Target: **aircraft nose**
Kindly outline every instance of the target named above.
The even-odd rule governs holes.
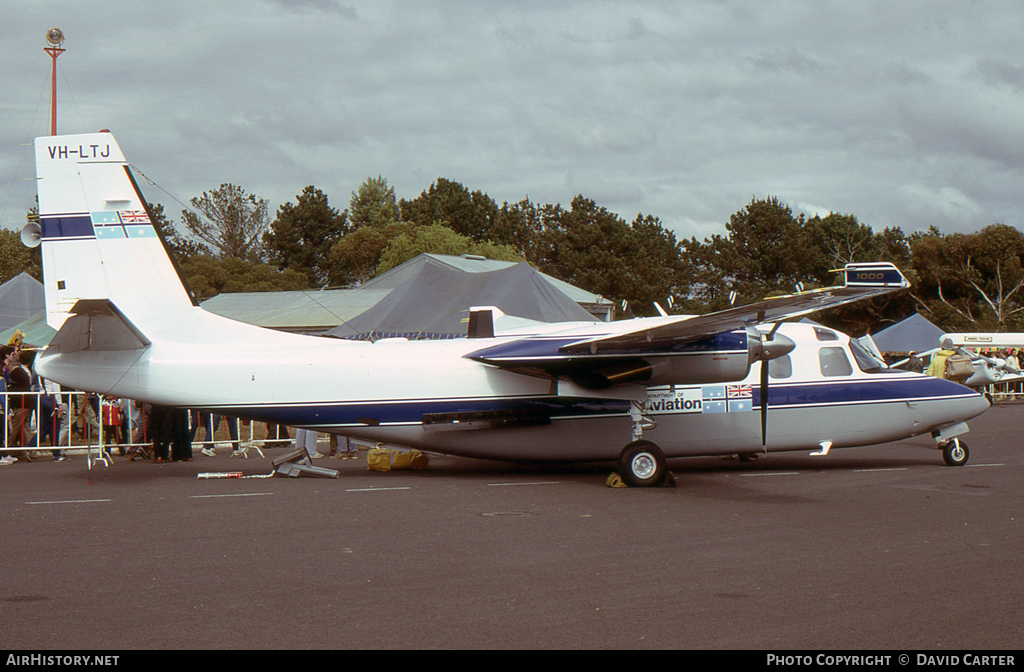
[[[981,414],[990,408],[991,404],[990,400],[984,395],[976,393],[972,396],[962,399],[958,405],[960,411],[963,415],[963,420],[969,419]]]

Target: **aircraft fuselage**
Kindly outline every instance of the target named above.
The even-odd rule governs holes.
[[[455,455],[492,459],[573,461],[614,460],[631,437],[630,403],[638,401],[655,424],[643,437],[657,443],[667,457],[744,453],[761,451],[759,366],[756,361],[745,379],[731,383],[651,387],[629,385],[598,391],[562,381],[517,374],[463,356],[503,338],[432,341],[383,340],[374,343],[333,340],[276,332],[234,322],[197,309],[198,335],[213,329],[218,338],[210,343],[183,333],[179,339],[154,341],[140,357],[136,350],[45,353],[37,365],[43,374],[67,386],[155,403],[208,409],[222,414],[302,427]],[[836,448],[886,442],[957,424],[986,410],[989,402],[964,386],[928,376],[893,370],[862,371],[845,335],[824,329],[835,340],[819,341],[821,331],[804,324],[783,324],[779,332],[796,342],[796,349],[770,366],[767,451],[812,450],[827,440]]]

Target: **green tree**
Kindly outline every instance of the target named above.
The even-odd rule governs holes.
[[[722,273],[731,289],[737,292],[740,304],[759,299],[769,294],[792,292],[797,283],[807,279],[808,252],[803,231],[803,216],[794,217],[790,207],[775,197],[760,200],[754,199],[745,207],[731,216],[726,226],[727,236],[714,235],[707,243],[706,260]]]
[[[263,234],[263,244],[270,262],[276,265],[280,270],[289,269],[304,273],[309,279],[310,285],[321,286],[328,284],[332,277],[330,250],[348,232],[347,211],[339,212],[329,205],[327,196],[321,191],[312,186],[307,186],[296,198],[296,204],[287,203],[279,208],[277,215],[269,230]]]
[[[353,230],[366,226],[385,226],[398,222],[401,218],[393,187],[389,186],[385,178],[379,176],[375,178],[367,178],[356,192],[352,192],[349,205],[348,216],[348,224]]]
[[[804,222],[803,231],[805,257],[807,264],[804,273],[813,277],[817,284],[828,285],[832,282],[831,270],[841,268],[848,263],[866,260],[877,255],[875,248],[875,237],[871,228],[858,222],[856,216],[831,213],[824,218],[816,216]]]
[[[389,224],[362,226],[349,232],[331,248],[330,257],[333,271],[332,284],[346,285],[360,284],[374,277],[382,253],[392,240],[413,229],[412,225],[402,222],[393,222]]]
[[[908,269],[910,265],[910,250],[907,238],[899,228],[887,228],[880,234],[876,233],[868,226],[859,222],[855,216],[832,213],[823,218],[816,216],[805,221],[803,229],[805,256],[807,263],[806,273],[820,285],[831,285],[837,277],[831,272],[853,262],[887,261]]]
[[[25,247],[21,240],[20,233],[7,229],[0,229],[0,285],[23,272],[27,273],[36,279],[42,281],[42,273],[40,245],[33,248]],[[38,219],[37,208],[28,213],[28,220]]]
[[[527,199],[512,204],[504,203],[498,212],[491,233],[493,242],[513,246],[522,257],[537,265],[543,257],[546,250],[542,240],[542,235],[545,227],[543,211]]]
[[[247,192],[240,187],[232,184],[222,184],[218,189],[203,193],[201,197],[190,199],[193,210],[182,210],[182,218],[188,231],[204,243],[219,257],[229,257],[251,261],[263,260],[262,237],[270,224],[267,201]]]
[[[663,227],[659,219],[650,215],[638,214],[630,227],[627,247],[624,251],[627,272],[634,276],[631,301],[645,311],[650,312],[650,306],[657,302],[667,309],[666,300],[670,300],[681,309],[689,295],[692,271],[674,234]]]
[[[1024,234],[1012,227],[1002,224],[993,224],[971,234],[942,235],[934,226],[929,232],[912,238],[913,262],[916,279],[915,295],[946,327],[979,329],[987,331],[1002,330],[1011,325],[1018,325],[1024,313]]]
[[[217,257],[198,255],[181,263],[182,272],[197,300],[202,301],[223,292],[251,292],[300,290],[310,288],[308,277],[303,273],[289,269],[281,271],[266,263],[248,261],[232,257]]]
[[[911,268],[912,260],[910,240],[899,227],[886,227],[881,234],[875,234],[875,246],[879,253],[879,259],[893,263],[906,272]]]
[[[379,275],[423,253],[455,255],[470,254],[483,256],[487,258],[511,261],[522,261],[522,258],[513,247],[506,245],[498,245],[488,241],[478,242],[457,233],[440,222],[427,226],[415,227],[391,240],[381,254],[376,272]]]
[[[402,221],[393,189],[382,176],[367,178],[351,196],[348,211],[348,231],[332,244],[327,256],[330,266],[330,284],[341,285],[361,284],[374,276],[382,252],[393,239],[410,230],[413,226]]]
[[[688,294],[687,283],[681,272],[683,264],[674,235],[664,229],[656,218],[639,215],[632,225],[592,200],[579,195],[574,198],[568,211],[558,206],[543,206],[538,213],[543,226],[541,253],[534,259],[538,268],[546,273],[613,300],[626,299],[635,313],[654,314],[654,301],[663,301],[671,296],[678,300]]]
[[[199,255],[211,255],[210,250],[203,244],[190,238],[182,236],[174,225],[173,221],[167,218],[164,212],[164,207],[158,203],[151,203],[149,207],[151,222],[167,248],[178,263]]]
[[[480,191],[471,192],[462,184],[439,177],[431,186],[412,201],[401,200],[400,207],[403,220],[422,226],[443,222],[455,232],[477,241],[494,240],[498,242],[507,242],[496,240],[495,232],[498,216],[498,209],[493,199]]]
[[[854,216],[834,213],[821,217],[794,216],[790,207],[774,196],[762,200],[754,199],[744,208],[730,217],[726,236],[716,235],[702,242],[692,239],[682,244],[683,255],[689,264],[689,275],[692,279],[689,298],[694,312],[723,309],[732,304],[740,305],[774,294],[792,293],[801,285],[804,289],[835,284],[840,276],[832,271],[852,262],[889,261],[910,274],[910,240],[898,229],[887,229],[879,235]],[[819,314],[814,318],[855,335],[864,334],[887,315],[908,313],[913,307],[913,297],[901,292]]]

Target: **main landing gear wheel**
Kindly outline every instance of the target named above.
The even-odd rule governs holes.
[[[944,443],[942,447],[943,458],[946,464],[953,467],[962,466],[966,464],[969,458],[969,450],[967,444],[956,437]]]
[[[639,487],[651,487],[661,485],[667,477],[667,468],[665,458],[659,447],[650,441],[638,440],[627,445],[620,454],[619,463],[619,472],[622,477],[630,486]]]

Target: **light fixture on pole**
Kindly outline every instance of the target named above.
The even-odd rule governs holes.
[[[61,48],[64,38],[63,32],[59,28],[53,27],[46,32],[46,39],[50,46],[43,49],[51,55],[52,61],[51,115],[51,135],[56,135],[57,131],[57,109],[56,105],[57,95],[57,77],[56,73],[57,59],[60,54],[64,53],[65,49]]]

